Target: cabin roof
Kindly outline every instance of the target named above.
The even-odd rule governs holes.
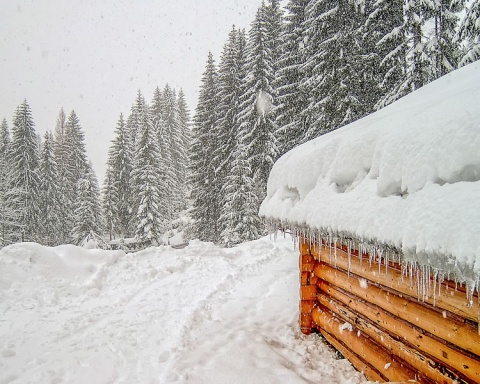
[[[403,260],[429,266],[441,272],[454,274],[456,278],[478,284],[480,273],[480,63],[476,62],[453,72],[404,97],[391,105],[364,118],[306,143],[288,152],[275,163],[268,182],[267,195],[260,208],[260,215],[272,222],[306,231],[348,236],[357,240],[395,248],[402,254]]]

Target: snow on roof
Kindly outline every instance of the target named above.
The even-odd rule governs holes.
[[[260,215],[272,221],[293,227],[333,234],[343,233],[362,241],[392,246],[403,253],[402,260],[427,265],[443,273],[453,273],[457,279],[478,284],[480,273],[480,63],[476,62],[453,72],[412,93],[391,105],[358,121],[299,146],[281,157],[273,167],[268,183],[267,196],[260,207]]]

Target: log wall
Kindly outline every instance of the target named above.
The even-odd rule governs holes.
[[[299,324],[303,333],[319,332],[359,370],[363,372],[369,380],[404,382],[412,380],[422,383],[480,383],[480,344],[478,295],[473,298],[474,303],[468,301],[465,292],[457,288],[451,281],[438,282],[431,276],[414,275],[410,277],[405,275],[398,264],[383,261],[372,262],[369,256],[345,249],[337,244],[323,245],[312,243],[302,238],[299,242],[300,254],[300,291]]]

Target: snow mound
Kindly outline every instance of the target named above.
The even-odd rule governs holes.
[[[358,121],[295,148],[277,161],[270,174],[267,196],[260,207],[260,215],[278,223],[307,230],[355,238],[360,241],[391,246],[400,251],[404,260],[430,266],[446,273],[452,273],[460,280],[478,282],[480,274],[480,162],[480,63],[476,62],[457,70],[401,99],[395,103]]]

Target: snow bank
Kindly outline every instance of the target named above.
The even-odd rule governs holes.
[[[0,250],[0,384],[33,383],[105,384],[110,383],[277,383],[281,381],[290,383],[323,382],[343,384],[355,384],[366,380],[345,360],[335,360],[335,354],[315,335],[303,336],[298,329],[298,259],[289,239],[274,242],[266,238],[229,249],[222,249],[212,244],[193,241],[186,248],[177,250],[170,247],[154,247],[135,253],[124,254],[120,251],[87,250],[73,246],[50,248],[31,243],[16,244]]]
[[[393,104],[365,118],[297,147],[280,158],[274,166],[269,179],[267,196],[260,208],[261,215],[275,222],[311,231],[355,238],[361,242],[392,246],[401,251],[403,259],[453,274],[460,280],[478,283],[480,273],[480,63],[477,62],[456,71],[416,91]]]

